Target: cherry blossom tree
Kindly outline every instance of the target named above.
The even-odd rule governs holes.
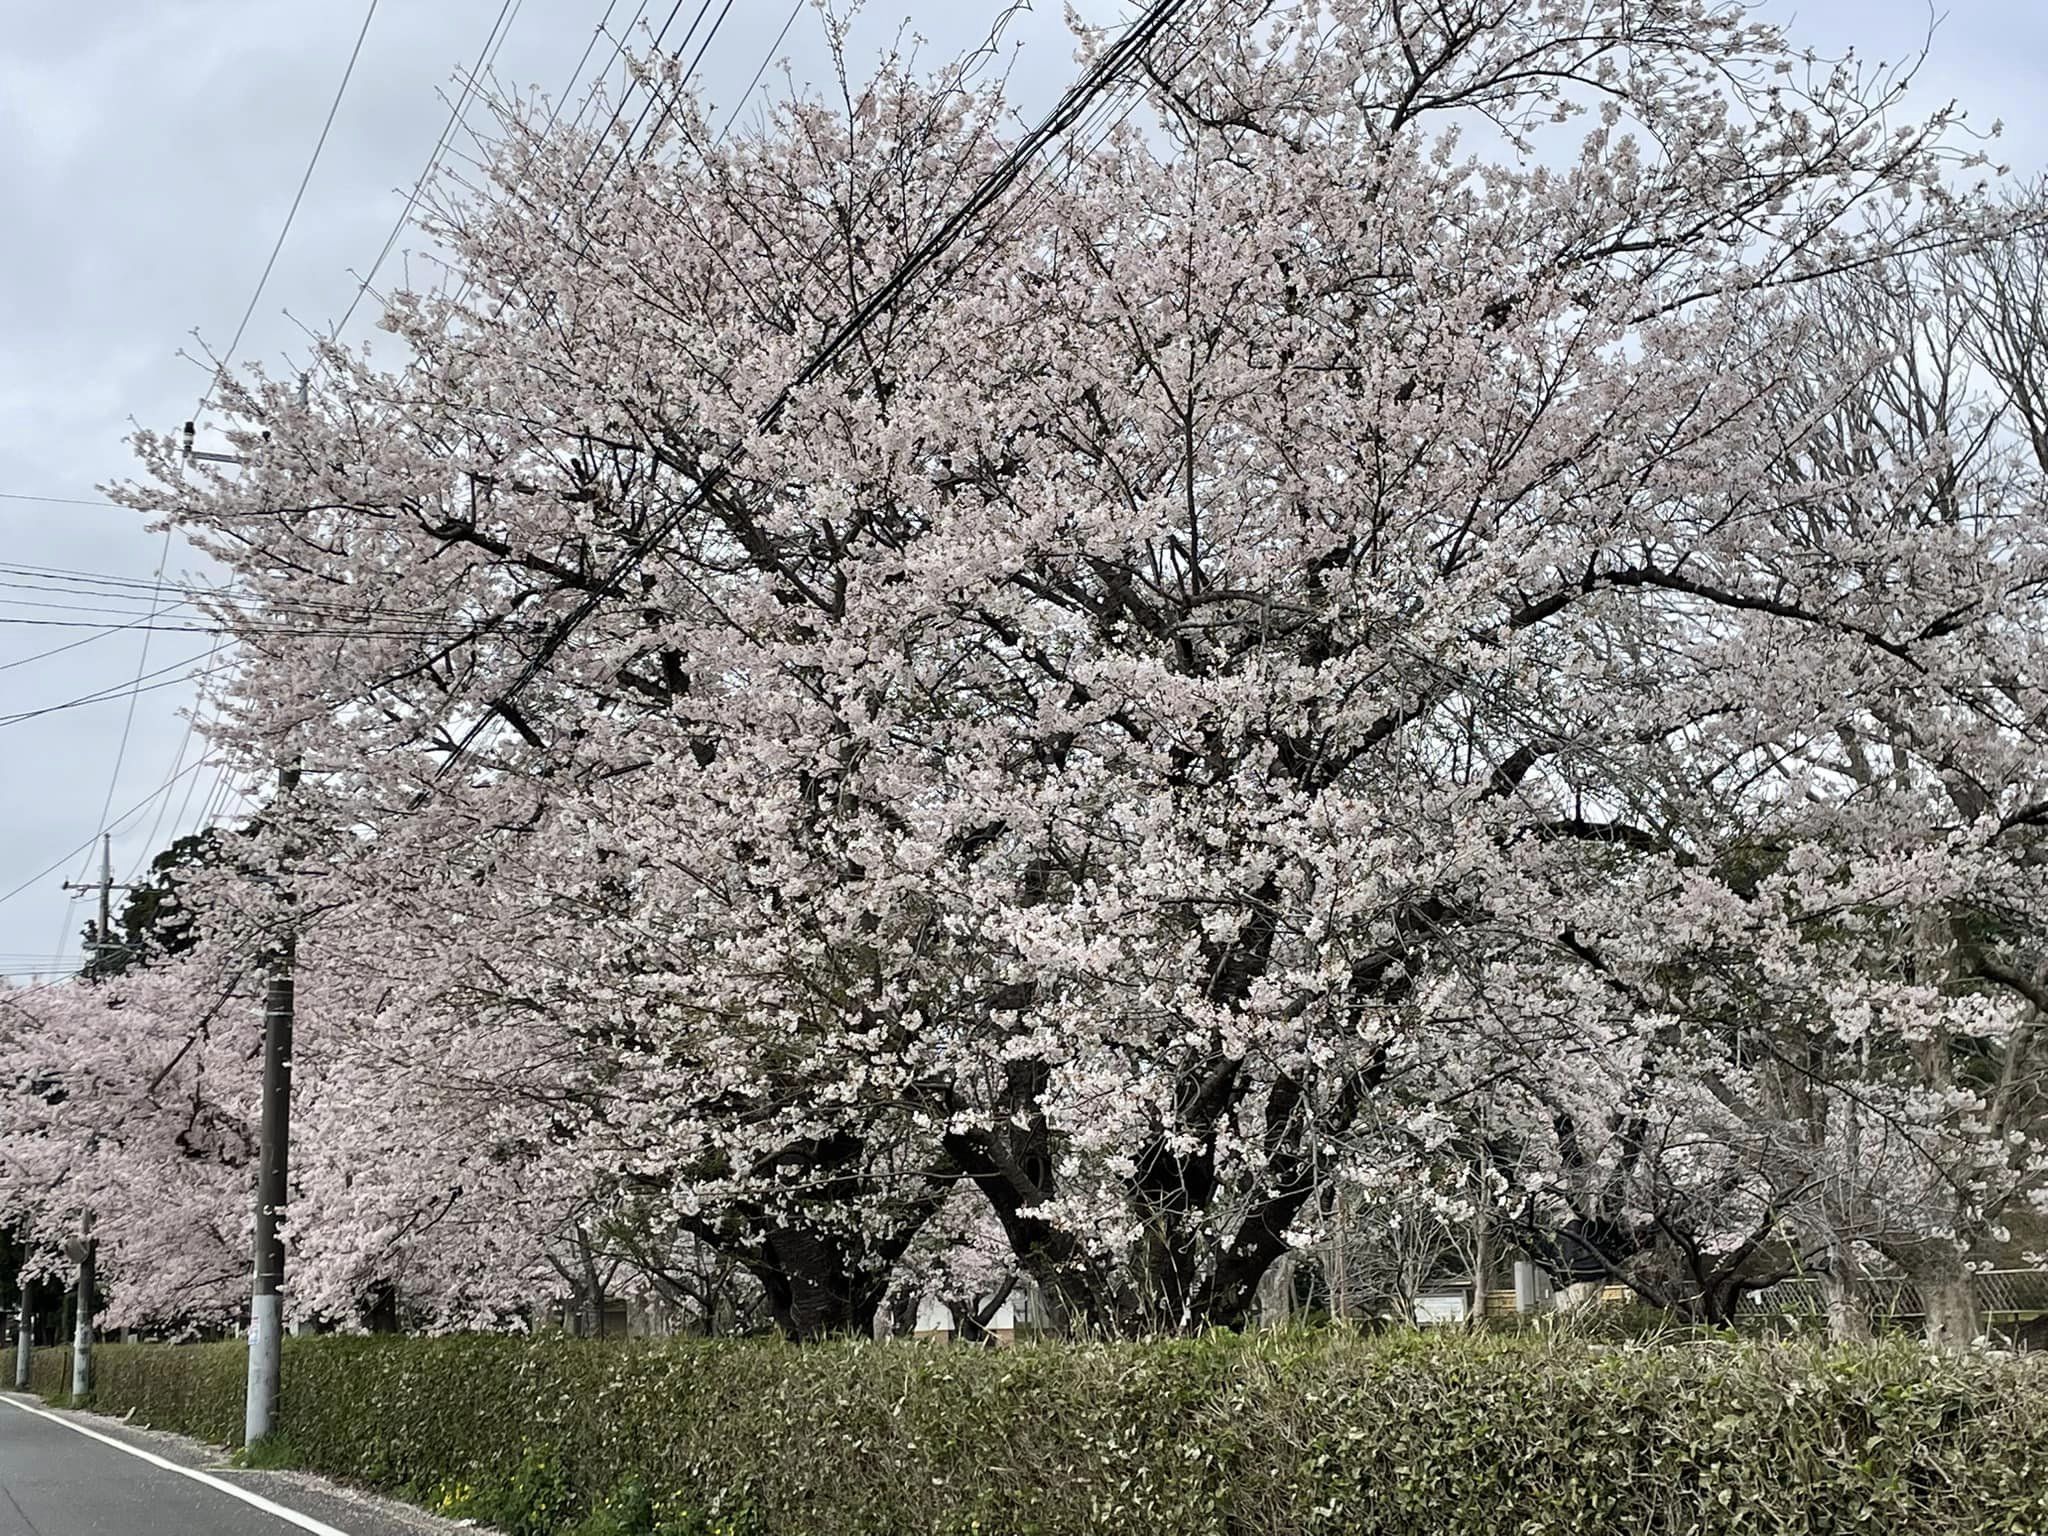
[[[101,980],[16,989],[0,997],[0,1028],[10,1072],[0,1096],[0,1200],[24,1229],[27,1249],[47,1269],[67,1238],[89,1226],[98,1245],[108,1326],[215,1327],[236,1323],[247,1307],[260,1068],[261,970],[247,951],[206,944],[186,955]],[[357,1324],[388,1294],[421,1327],[504,1323],[527,1318],[554,1288],[545,1250],[586,1197],[522,1154],[520,1106],[479,1105],[404,1041],[411,1022],[387,1018],[350,989],[351,972],[311,943],[295,1064],[290,1307],[292,1316],[327,1325]],[[374,1049],[361,1049],[367,1024],[375,1022]]]
[[[210,1321],[228,1309],[247,1268],[245,1170],[252,1165],[253,1141],[234,1107],[254,1094],[247,1061],[250,1011],[230,1006],[237,988],[225,979],[180,968],[91,985],[64,984],[12,989],[0,1000],[8,1073],[0,1116],[0,1197],[21,1226],[32,1265],[53,1267],[65,1241],[90,1228],[100,1248],[100,1288],[118,1300],[111,1320],[117,1324],[164,1314]],[[218,981],[222,1002],[209,1017],[187,1014],[187,1001]]]
[[[1904,688],[1873,695],[1863,718],[1845,718],[1813,759],[1859,801],[1854,834],[1867,851],[1887,842],[1894,860],[1916,849],[1919,868],[1894,874],[1923,885],[1913,905],[1844,925],[1834,938],[1871,978],[1850,1017],[1837,1006],[1829,1028],[1780,1041],[1765,1099],[1783,1103],[1813,1151],[1814,1179],[1832,1198],[1814,1220],[1830,1246],[1829,1281],[1842,1331],[1858,1332],[1854,1242],[1874,1247],[1917,1284],[1935,1338],[1966,1341],[1978,1332],[1966,1258],[2012,1209],[2041,1199],[2044,1071],[2038,1024],[2048,988],[2048,945],[2039,920],[2043,861],[2038,699],[2029,696],[2039,612],[2023,600],[1989,619],[1990,648],[1962,720],[1934,725],[1929,701]],[[1865,268],[1822,284],[1809,300],[1824,357],[1868,356],[1850,389],[1786,391],[1785,409],[1821,407],[1791,478],[1879,476],[1860,496],[1819,498],[1808,513],[1818,523],[1866,537],[1872,528],[1903,530],[1923,547],[1922,566],[1888,573],[1900,590],[1926,583],[1926,568],[1959,537],[1985,538],[1996,562],[2023,568],[2040,553],[2040,532],[2025,525],[2048,480],[2033,344],[2040,334],[2039,277],[2043,248],[2038,197],[2017,196],[2015,231],[1980,245]],[[1998,877],[1974,884],[1931,870],[1937,838],[1948,848],[1980,840],[2001,850]],[[1970,606],[1998,602],[1996,591],[1965,598]],[[2036,626],[2024,640],[2009,625]]]
[[[1487,1080],[1568,1085],[1575,1055],[1605,1124],[1700,1124],[1753,1102],[1760,1020],[1910,1042],[2019,1039],[2028,996],[1931,976],[1960,919],[2040,888],[2047,554],[2037,466],[2003,458],[1956,504],[1939,451],[1836,452],[1882,348],[1829,330],[1815,300],[1845,273],[1973,248],[2000,218],[1960,189],[1955,114],[1902,121],[1905,79],[1814,62],[1739,7],[1696,0],[1460,0],[1422,12],[1387,0],[1194,7],[1146,50],[1143,117],[1098,119],[926,261],[926,243],[1002,160],[1009,134],[1002,96],[963,67],[922,83],[898,60],[837,103],[791,102],[758,131],[722,139],[669,65],[646,71],[664,110],[651,141],[555,130],[513,110],[486,183],[445,198],[433,229],[453,256],[448,285],[390,297],[400,363],[329,347],[308,393],[252,370],[225,388],[246,468],[211,472],[144,433],[151,483],[125,493],[234,572],[213,608],[242,645],[215,739],[244,771],[299,765],[276,835],[302,850],[296,910],[354,973],[352,1017],[520,1110],[536,1171],[642,1204],[755,1275],[794,1335],[861,1329],[920,1231],[964,1180],[986,1201],[1020,1265],[1085,1326],[1121,1332],[1243,1322],[1268,1267],[1315,1236],[1328,1178],[1396,1096],[1439,1099]],[[1647,1213],[1767,1198],[1768,1185],[1674,1130]],[[1555,1166],[1590,1168],[1589,1117],[1552,1111]]]

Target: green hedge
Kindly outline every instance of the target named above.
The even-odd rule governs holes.
[[[132,1417],[143,1424],[172,1429],[223,1445],[237,1443],[242,1435],[247,1354],[239,1342],[193,1345],[100,1343],[91,1352],[95,1380],[86,1406]],[[48,1398],[68,1398],[71,1381],[71,1348],[64,1346],[36,1349],[31,1358],[31,1389]]]
[[[534,1536],[553,1531],[719,1533],[735,1536],[1123,1536],[1151,1532],[1250,1536],[1587,1536],[2039,1533],[2048,1530],[2048,1368],[1887,1346],[1850,1351],[1726,1344],[1606,1350],[1538,1340],[1284,1335],[1120,1346],[1026,1346],[1000,1351],[909,1344],[790,1347],[772,1343],[589,1343],[558,1338],[308,1339],[287,1344],[281,1425],[298,1464]],[[242,1419],[240,1346],[101,1346],[94,1405],[228,1442]]]
[[[43,1347],[32,1350],[30,1370],[30,1390],[46,1398],[57,1397],[68,1393],[70,1378],[70,1348]]]

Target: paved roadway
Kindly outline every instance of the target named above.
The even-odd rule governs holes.
[[[421,1536],[455,1529],[445,1521],[294,1473],[251,1472],[228,1468],[219,1454],[193,1442],[86,1415],[45,1416],[23,1407],[34,1399],[0,1393],[0,1536],[383,1536]],[[245,1501],[229,1490],[240,1490],[278,1507],[270,1510]],[[96,1439],[72,1426],[82,1426],[105,1439]]]

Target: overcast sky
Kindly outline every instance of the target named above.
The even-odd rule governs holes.
[[[369,0],[100,0],[91,5],[5,0],[0,48],[0,208],[0,540],[0,765],[0,972],[27,976],[73,964],[86,905],[59,888],[85,873],[95,832],[110,822],[119,880],[219,800],[184,718],[192,699],[180,665],[208,651],[207,635],[93,628],[123,619],[85,609],[148,609],[150,589],[106,586],[106,600],[32,589],[25,566],[147,581],[164,547],[130,512],[94,503],[97,485],[125,475],[131,424],[175,430],[207,387],[192,333],[224,349],[248,303],[305,169]],[[450,94],[511,6],[494,73],[506,85],[559,93],[606,12],[605,0],[380,0],[323,154],[236,357],[283,361],[346,310],[448,119]],[[1896,61],[1934,34],[1917,90],[1924,109],[1956,97],[1982,125],[2004,118],[2002,157],[2027,176],[2048,165],[2048,5],[2041,0],[1956,0],[1940,18],[1920,0],[1813,0],[1764,8],[1818,50]],[[936,62],[981,38],[1005,0],[872,0],[854,36],[857,59],[871,57],[907,14]],[[734,0],[700,67],[705,93],[722,107],[737,102],[792,11],[792,0]],[[1047,107],[1074,68],[1058,0],[1040,0],[1006,35],[1020,49],[1013,79],[1027,111]],[[828,77],[819,16],[806,0],[778,50],[799,87]],[[400,274],[406,238],[377,277],[380,288]],[[635,0],[613,0],[614,33],[635,14]],[[369,334],[375,305],[365,303],[346,335]],[[103,701],[14,718],[105,691]],[[171,550],[168,577],[190,570],[189,556]],[[698,8],[685,2],[670,45]],[[773,68],[759,89],[789,89]],[[1114,0],[1099,0],[1087,13],[1114,16]],[[612,52],[601,40],[584,77]],[[649,0],[656,26],[671,6]],[[129,697],[139,672],[151,687]]]

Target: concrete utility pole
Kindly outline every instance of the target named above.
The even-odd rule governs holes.
[[[19,1292],[14,1386],[17,1392],[28,1391],[32,1353],[31,1311],[28,1279],[24,1274],[19,1280]]]
[[[1473,1225],[1472,1303],[1468,1324],[1475,1329],[1486,1326],[1490,1277],[1492,1267],[1490,1213],[1490,1156],[1482,1132],[1479,1150],[1477,1187]]]
[[[93,1299],[96,1265],[96,1240],[92,1237],[90,1211],[83,1218],[81,1235],[66,1242],[66,1254],[76,1262],[75,1309],[71,1392],[74,1397],[84,1397],[90,1390],[93,1335]],[[116,885],[113,879],[111,856],[111,833],[102,833],[101,879],[90,886],[65,882],[65,889],[98,891],[98,919],[94,947],[95,970],[104,978],[109,960],[119,947],[113,940],[111,926],[111,897]]]
[[[264,1015],[264,1054],[255,1240],[255,1260],[250,1319],[244,1443],[253,1443],[271,1433],[274,1426],[281,1379],[282,1287],[285,1276],[285,1255],[280,1229],[288,1198],[292,1034],[295,1020],[294,936],[287,927],[274,954],[266,988]],[[279,801],[297,784],[298,771],[290,767],[279,774]]]
[[[252,1443],[273,1432],[281,1377],[282,1303],[285,1257],[280,1228],[288,1200],[292,1033],[295,1020],[294,966],[295,938],[288,925],[272,957],[264,1004],[264,1058],[247,1383],[245,1402],[245,1443]],[[186,461],[241,465],[242,456],[197,450],[195,421],[183,427],[183,456]],[[297,785],[300,770],[288,766],[279,772],[279,802]],[[303,407],[309,399],[309,375],[300,375],[299,402]]]
[[[93,1318],[93,1296],[96,1274],[96,1241],[91,1235],[91,1219],[89,1213],[84,1220],[82,1234],[66,1241],[67,1256],[73,1258],[76,1264],[75,1309],[71,1393],[74,1398],[86,1397],[91,1388],[91,1360],[94,1341]]]
[[[111,898],[113,890],[128,888],[113,881],[111,858],[111,834],[102,832],[102,866],[99,880],[88,883],[63,882],[62,888],[69,891],[92,891],[98,894],[98,925],[93,949],[95,965],[101,974],[105,975],[105,964],[112,954],[126,946],[114,942],[111,932]]]

